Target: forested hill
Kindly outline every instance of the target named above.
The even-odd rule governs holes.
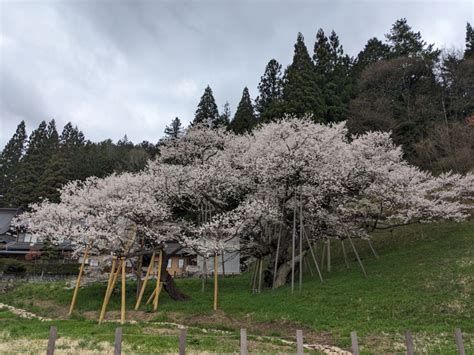
[[[258,94],[253,100],[247,87],[243,89],[242,98],[233,116],[227,102],[220,113],[209,85],[205,90],[199,103],[191,126],[203,125],[216,127],[224,125],[237,134],[251,131],[256,125],[280,118],[287,114],[298,115],[312,114],[314,120],[323,123],[346,121],[352,134],[373,130],[391,130],[395,142],[403,147],[406,158],[412,163],[436,173],[449,170],[464,172],[474,168],[474,32],[470,24],[466,25],[465,48],[443,52],[423,40],[422,35],[411,28],[404,18],[395,22],[383,40],[371,38],[356,57],[347,56],[335,32],[326,33],[320,28],[310,52],[301,33],[297,35],[292,62],[285,68],[275,59],[269,60],[258,86]],[[154,142],[130,143],[126,137],[117,143],[107,140],[98,143],[90,142],[78,128],[69,122],[60,134],[53,119],[48,123],[44,120],[28,137],[24,121],[19,124],[15,133],[3,149],[0,156],[0,207],[21,206],[47,198],[54,201],[58,197],[56,189],[68,181],[93,176],[105,176],[115,172],[142,170],[147,160],[159,153],[159,136]],[[175,118],[165,130],[166,137],[176,138],[184,133],[179,118]]]

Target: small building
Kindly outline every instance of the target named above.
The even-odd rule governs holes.
[[[39,238],[25,231],[13,228],[12,223],[13,218],[22,212],[21,209],[15,208],[0,208],[0,258],[13,258],[30,261],[40,258],[41,251],[44,247],[43,241]],[[70,257],[72,253],[72,246],[68,243],[62,243],[59,245],[55,246],[59,258],[66,259]]]

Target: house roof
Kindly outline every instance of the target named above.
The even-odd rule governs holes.
[[[14,208],[0,208],[0,235],[5,234],[10,228],[12,219],[18,214],[19,210],[20,209]]]

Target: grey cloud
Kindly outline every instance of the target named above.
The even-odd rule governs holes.
[[[177,115],[186,123],[191,120],[204,87],[210,83],[220,108],[228,100],[234,113],[244,86],[248,86],[253,98],[257,93],[257,85],[268,59],[275,58],[285,66],[291,61],[297,32],[303,32],[310,52],[318,28],[336,31],[349,55],[356,55],[368,39],[375,36],[382,38],[397,18],[406,17],[413,28],[421,31],[424,38],[440,47],[463,47],[465,23],[473,18],[473,4],[469,1],[282,1],[85,1],[65,2],[0,2],[0,71],[8,75],[2,81],[0,116],[1,121],[0,148],[11,135],[20,117],[25,119],[30,130],[46,115],[57,118],[58,126],[70,121],[78,125],[90,139],[121,138],[125,133],[135,142],[143,140],[158,141],[166,125]]]

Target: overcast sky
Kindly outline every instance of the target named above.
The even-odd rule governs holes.
[[[256,96],[258,82],[268,60],[275,58],[286,67],[290,62],[297,33],[302,32],[311,53],[317,29],[321,27],[327,32],[336,31],[347,53],[356,55],[368,39],[375,36],[382,39],[396,19],[406,17],[413,29],[421,31],[424,39],[440,48],[463,48],[466,21],[474,22],[474,1],[269,1],[122,1],[0,1],[0,150],[11,136],[20,120],[26,120],[28,133],[42,120],[56,119],[59,131],[69,120],[83,130],[87,138],[95,141],[110,138],[117,140],[126,134],[135,143],[145,140],[156,142],[163,134],[164,127],[177,115],[186,123],[192,120],[196,106],[206,85],[210,84],[220,110],[228,100],[234,113],[244,87],[248,85],[252,98]]]

